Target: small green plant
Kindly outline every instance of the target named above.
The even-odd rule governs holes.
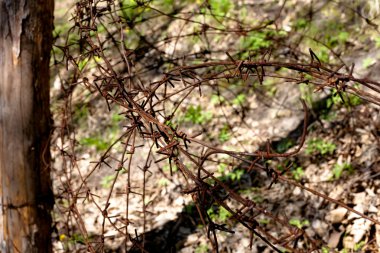
[[[337,89],[333,89],[332,91],[332,95],[329,99],[328,97],[327,103],[327,107],[331,107],[329,106],[340,104],[342,101],[341,97],[339,95],[336,90]]]
[[[233,1],[229,0],[209,0],[208,3],[209,3],[214,15],[220,16],[224,16],[227,15],[234,6]]]
[[[293,171],[292,169],[292,174],[293,178],[297,181],[300,181],[302,178],[304,174],[304,171],[302,167],[299,167],[295,168]]]
[[[170,165],[168,164],[166,165],[164,165],[162,169],[164,172],[170,172]],[[172,163],[171,165],[172,171],[173,172],[177,172],[178,170],[178,169],[176,165]]]
[[[281,139],[279,143],[275,146],[275,151],[279,153],[283,153],[285,152],[295,145],[295,141],[293,139],[289,138],[283,138],[285,139]]]
[[[116,177],[116,175],[114,174],[110,175],[108,175],[102,178],[101,182],[101,186],[104,188],[110,188],[112,184]]]
[[[121,115],[113,114],[109,122],[111,123],[107,126],[90,134],[90,136],[84,137],[79,140],[79,144],[86,147],[94,147],[98,151],[104,151],[108,149],[112,143],[116,141],[119,136],[120,126],[119,128],[118,122],[124,117]],[[83,128],[83,125],[87,116],[88,116],[89,112],[88,108],[85,106],[81,106],[76,109],[73,118],[74,118],[74,122]]]
[[[227,168],[227,165],[224,163],[222,163],[218,165],[218,171],[220,174],[224,174]]]
[[[68,236],[64,234],[60,234],[59,237],[59,239],[63,244],[65,251],[69,251],[72,245],[79,244],[85,245],[85,239],[82,235],[78,233],[74,233],[71,237],[68,237]]]
[[[376,59],[369,57],[367,59],[366,57],[363,61],[363,66],[364,68],[368,68],[374,64],[376,63]]]
[[[87,105],[85,104],[83,105],[76,105],[75,108],[73,115],[73,120],[74,124],[79,125],[83,124],[88,116],[89,114],[89,110]]]
[[[243,104],[246,100],[246,95],[244,94],[240,94],[234,98],[232,102],[234,105],[239,106],[243,105]]]
[[[84,59],[80,61],[79,60],[78,67],[81,72],[82,72],[87,64],[89,60],[90,59],[86,58]]]
[[[195,250],[195,253],[207,253],[209,250],[208,246],[205,244],[201,244],[197,246]]]
[[[186,122],[190,122],[194,124],[203,124],[211,120],[212,116],[212,113],[210,112],[206,112],[202,111],[202,109],[200,105],[199,105],[196,107],[190,105],[185,114],[184,117],[183,121]]]
[[[78,142],[82,145],[90,147],[95,147],[97,151],[105,151],[109,147],[110,143],[104,140],[102,136],[98,135],[96,136],[83,138]]]
[[[111,120],[113,124],[117,124],[118,123],[124,119],[126,118],[122,115],[115,113],[113,114],[112,115]]]
[[[233,181],[238,181],[240,180],[242,175],[244,175],[245,171],[241,169],[237,169],[227,174],[228,179],[229,178]]]
[[[266,94],[267,95],[270,97],[274,97],[276,95],[277,91],[277,89],[275,81],[273,78],[267,78],[265,79],[264,79],[262,87],[263,87]],[[260,86],[261,88],[261,85]]]
[[[361,104],[362,102],[361,98],[355,95],[350,94],[346,93],[345,94],[341,93],[339,95],[336,89],[332,89],[332,94],[330,98],[328,98],[327,103],[327,107],[331,107],[333,105],[339,105],[343,103],[346,107],[355,106],[357,106]],[[345,95],[344,97],[342,96]],[[343,97],[343,101],[342,99]]]
[[[300,229],[302,229],[302,228],[310,225],[310,222],[307,220],[301,220],[296,218],[292,218],[291,220],[290,218],[289,224],[296,227]]]
[[[353,106],[357,106],[361,104],[362,104],[362,99],[359,97],[358,96],[349,94],[348,96],[350,101],[350,104]]]
[[[303,18],[298,18],[300,19],[297,19],[294,25],[295,28],[298,29],[303,29],[307,27],[310,23],[310,22]]]
[[[167,125],[167,126],[175,128],[175,123],[171,120],[167,120],[166,122],[165,120],[165,125]]]
[[[162,178],[158,180],[158,185],[162,187],[164,187],[168,185],[169,184],[169,180],[166,179],[166,178]]]
[[[378,38],[375,38],[375,42],[376,48],[380,48],[380,37],[376,37]]]
[[[186,204],[183,211],[187,214],[192,215],[196,212],[197,212],[197,211],[196,207],[194,203],[191,203],[187,205]]]
[[[222,206],[219,209],[219,213],[218,220],[222,222],[223,223],[227,221],[227,219],[231,217],[232,215],[229,211]]]
[[[333,121],[337,118],[337,114],[336,111],[329,111],[327,110],[321,113],[321,119],[326,120],[324,121],[329,121],[329,122]]]
[[[253,201],[258,204],[263,203],[265,199],[264,198],[262,195],[256,194],[257,195],[253,195],[252,198]]]
[[[270,219],[262,218],[264,219],[260,219],[257,221],[261,224],[266,225],[270,223]]]
[[[322,155],[322,156],[327,154],[332,155],[334,152],[336,148],[336,146],[334,143],[318,138],[314,138],[316,139],[309,140],[307,144],[306,153],[307,154],[313,154],[318,153]]]
[[[330,251],[330,249],[328,247],[324,246],[322,248],[322,253],[329,253]]]
[[[84,239],[83,235],[75,233],[70,237],[69,241],[72,243],[76,243],[85,244],[85,237]]]
[[[299,86],[299,89],[301,94],[301,98],[304,99],[309,106],[312,107],[314,102],[313,92],[313,88],[312,86],[305,83],[301,83]],[[308,80],[307,78],[306,80]]]
[[[229,140],[231,136],[230,134],[229,127],[226,123],[222,129],[221,129],[219,133],[218,138],[220,142],[225,142]]]
[[[225,98],[224,97],[219,95],[219,96],[214,94],[214,95],[211,96],[211,102],[214,106],[216,104],[221,104],[225,102]]]
[[[331,48],[336,46],[343,45],[346,43],[349,37],[349,33],[345,31],[341,31],[335,36],[328,37],[326,45]]]
[[[347,172],[352,173],[353,169],[353,166],[351,164],[347,163],[342,163],[344,164],[335,164],[333,169],[332,171],[333,175],[332,178],[335,179],[339,179],[344,171],[349,171]]]
[[[366,244],[366,242],[365,241],[361,241],[357,243],[354,245],[354,251],[358,251],[362,249]]]
[[[263,31],[258,32],[257,31],[253,32],[250,32],[247,37],[243,38],[242,39],[240,43],[243,50],[247,50],[254,51],[264,48],[268,48],[271,44],[272,43],[270,39],[268,37],[268,33],[267,33]]]
[[[229,211],[222,206],[219,207],[213,206],[207,210],[207,214],[209,215],[211,219],[218,222],[225,223],[232,215]]]
[[[245,189],[241,189],[237,191],[242,195],[247,196],[248,196],[257,204],[259,204],[263,202],[264,201],[264,197],[262,196],[260,192],[260,188],[252,187]]]

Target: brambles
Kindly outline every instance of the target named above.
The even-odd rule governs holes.
[[[348,92],[368,101],[379,103],[377,97],[357,87],[357,83],[376,90],[377,82],[358,78],[347,68],[327,64],[334,56],[328,49],[309,51],[286,45],[285,37],[293,35],[293,31],[285,32],[281,27],[281,5],[276,15],[254,24],[240,20],[238,15],[239,3],[230,1],[192,1],[187,4],[175,1],[138,1],[106,2],[81,0],[74,16],[74,29],[80,35],[81,51],[70,51],[71,57],[65,58],[74,70],[75,80],[101,99],[106,114],[113,113],[97,136],[95,131],[86,141],[101,152],[100,157],[72,189],[62,188],[72,202],[72,208],[82,204],[93,203],[101,214],[97,224],[102,224],[100,240],[95,242],[84,241],[90,252],[96,252],[92,245],[102,247],[112,240],[104,235],[111,230],[124,241],[120,243],[122,250],[149,247],[144,236],[159,223],[160,211],[169,212],[168,204],[182,205],[184,213],[199,213],[194,226],[207,228],[208,248],[199,245],[199,251],[212,249],[217,252],[221,243],[218,239],[221,232],[233,233],[221,223],[239,223],[251,242],[261,240],[274,251],[312,251],[318,249],[319,242],[305,235],[302,229],[308,225],[305,219],[290,220],[279,210],[275,210],[271,202],[285,201],[288,195],[278,195],[276,200],[270,195],[281,194],[290,187],[298,188],[353,211],[350,207],[304,185],[305,169],[301,164],[290,164],[306,142],[306,153],[313,156],[332,156],[336,150],[335,144],[320,137],[306,141],[309,113],[306,103],[311,106],[317,101],[312,92],[336,91],[331,106],[336,103],[335,98]],[[281,111],[281,120],[286,121],[292,116],[299,117],[292,125],[304,120],[296,137],[285,139],[277,147],[272,147],[270,138],[278,134],[277,112],[287,106],[287,112]],[[102,183],[109,190],[100,197],[90,182],[101,168],[116,172]],[[338,34],[323,40],[331,47],[339,47],[348,42],[346,31],[340,30]],[[298,95],[298,84],[306,101],[294,100],[285,105],[286,98]],[[69,151],[62,152],[68,160],[65,164],[75,164],[77,157]],[[307,29],[308,22],[300,20],[296,29]],[[264,119],[267,107],[273,107],[272,117]],[[102,138],[110,146],[110,140],[118,144],[110,148],[97,140]],[[165,198],[169,199],[164,207],[156,208],[157,203]],[[86,236],[79,214],[75,221]],[[75,68],[78,58],[82,63],[78,74]],[[335,172],[337,179],[345,169],[340,168]],[[176,247],[172,245],[160,252],[169,252]],[[173,3],[173,8],[164,9],[159,7]],[[359,215],[374,222],[378,221],[361,213]],[[88,112],[84,111],[77,118],[85,117]],[[65,52],[69,54],[70,45],[66,45]],[[96,57],[95,65],[88,64]],[[177,216],[168,214],[171,220]]]

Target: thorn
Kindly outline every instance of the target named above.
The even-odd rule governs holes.
[[[318,62],[319,63],[315,65],[317,65],[316,67],[314,66],[318,71],[320,71],[319,66],[321,66],[322,65],[319,59],[315,53],[313,52],[311,48],[309,48],[309,52],[311,57],[311,65],[314,65],[314,60],[315,58]]]

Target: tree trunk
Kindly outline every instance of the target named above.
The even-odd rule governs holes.
[[[53,205],[53,197],[51,188],[49,138],[51,124],[49,106],[49,62],[52,43],[53,13],[53,0],[0,0],[0,198],[0,252],[51,252],[51,217],[50,213]]]

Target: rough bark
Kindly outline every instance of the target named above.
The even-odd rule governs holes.
[[[0,252],[51,252],[51,217],[50,213],[53,205],[53,197],[51,189],[49,140],[50,130],[49,91],[49,63],[52,40],[53,16],[53,0],[0,0],[0,198]]]

